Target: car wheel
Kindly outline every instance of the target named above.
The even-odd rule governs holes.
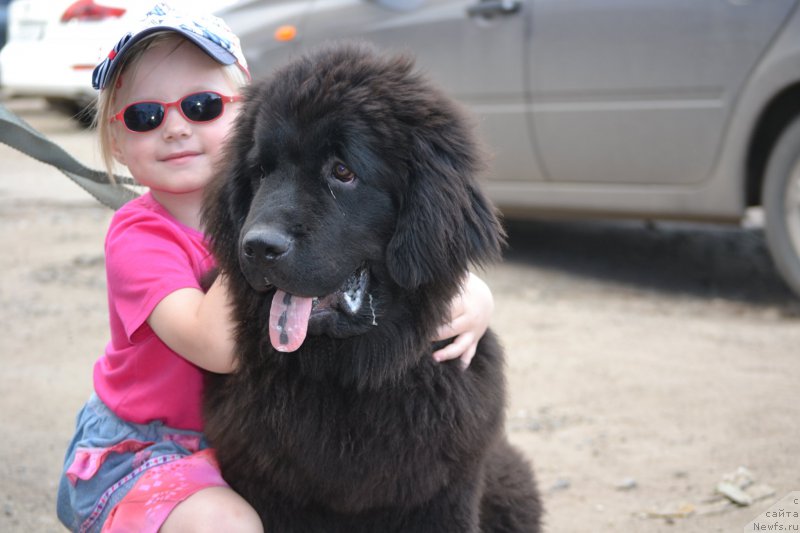
[[[774,262],[786,283],[800,296],[800,118],[795,120],[780,136],[772,151],[768,163],[763,189],[763,205],[765,213],[767,243]]]

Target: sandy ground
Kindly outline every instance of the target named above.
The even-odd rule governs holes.
[[[674,531],[687,532],[742,531],[751,520],[800,485],[800,305],[780,281],[768,258],[761,230],[660,224],[537,222],[511,225],[510,246],[504,263],[484,273],[497,298],[493,324],[508,349],[509,433],[534,463],[547,510],[547,532]],[[59,531],[54,504],[62,453],[72,432],[74,416],[91,390],[90,372],[107,339],[102,244],[109,213],[59,173],[0,145],[0,362],[0,532]],[[9,105],[84,162],[99,168],[93,134],[45,110],[37,101],[13,101]],[[715,486],[742,466],[754,483],[745,490],[757,500],[748,507],[715,498]]]

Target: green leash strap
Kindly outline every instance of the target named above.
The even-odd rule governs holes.
[[[138,194],[125,186],[135,184],[131,178],[120,176],[115,176],[116,183],[112,183],[105,172],[91,169],[85,166],[70,155],[62,148],[47,138],[0,103],[0,142],[9,146],[41,162],[54,166],[101,203],[113,209],[117,209]]]

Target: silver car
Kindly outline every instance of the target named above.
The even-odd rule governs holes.
[[[627,217],[740,223],[748,206],[764,206],[769,250],[788,284],[800,294],[800,11],[795,0],[300,0],[280,2],[247,1],[222,14],[240,36],[255,76],[264,76],[294,53],[330,39],[365,39],[387,49],[413,52],[420,67],[477,115],[481,134],[493,156],[487,191],[508,217],[533,216]]]

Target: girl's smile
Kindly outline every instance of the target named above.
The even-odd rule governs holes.
[[[201,154],[200,152],[192,151],[182,151],[170,154],[162,158],[161,161],[176,164],[189,164],[193,159]]]

